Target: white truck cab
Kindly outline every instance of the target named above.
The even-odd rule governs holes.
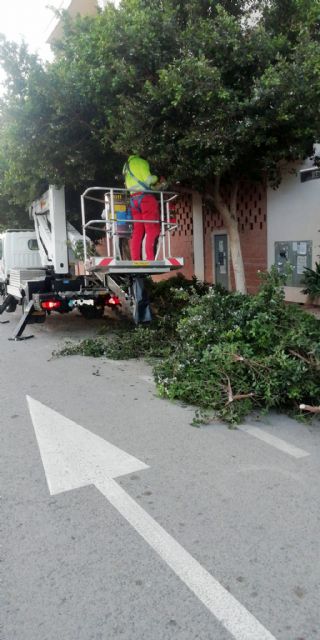
[[[36,234],[34,230],[10,230],[10,229],[0,234],[0,287],[8,282],[10,270],[23,268],[25,269],[42,267],[38,245]]]

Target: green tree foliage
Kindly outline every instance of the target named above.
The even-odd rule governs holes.
[[[311,19],[310,2],[291,2],[290,27],[288,31],[289,17],[279,2],[265,3],[254,21],[249,19],[252,13],[230,11],[230,3],[225,5],[207,2],[207,12],[196,11],[197,3],[191,3],[195,10],[188,8],[183,30],[178,33],[179,51],[166,67],[159,69],[157,80],[146,80],[133,97],[121,96],[122,102],[112,123],[113,131],[120,126],[120,132],[116,137],[118,151],[124,150],[129,141],[131,148],[155,158],[172,177],[212,192],[215,206],[221,213],[229,233],[233,265],[238,290],[245,290],[236,212],[238,183],[242,179],[270,179],[275,185],[280,181],[280,166],[312,154],[314,142],[319,134],[320,48],[315,27],[319,18],[315,16]],[[225,198],[221,189],[223,182],[229,185],[229,197]]]
[[[32,228],[32,224],[29,218],[28,212],[24,208],[19,205],[12,204],[4,197],[0,196],[0,232],[4,231],[8,229],[18,229],[22,228],[27,229]]]
[[[191,185],[210,193],[215,206],[221,213],[230,236],[233,265],[238,289],[245,289],[236,211],[238,183],[244,179],[270,179],[275,185],[279,182],[281,165],[312,154],[313,144],[319,137],[320,60],[319,23],[319,0],[264,0],[260,2],[233,0],[189,0],[182,2],[171,0],[123,0],[118,9],[111,2],[100,15],[72,20],[65,17],[65,34],[55,46],[55,61],[44,66],[23,47],[18,47],[3,40],[0,47],[0,58],[8,74],[8,90],[1,102],[0,151],[4,168],[0,177],[3,193],[15,198],[16,202],[25,203],[48,181],[75,186],[113,176],[128,153],[136,152],[148,157],[154,167],[171,181]]]
[[[320,299],[320,263],[316,261],[315,265],[315,269],[305,268],[304,275],[303,273],[302,284],[306,287],[301,291],[309,296],[310,300],[315,300]]]

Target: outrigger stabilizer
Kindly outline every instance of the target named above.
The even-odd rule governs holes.
[[[33,335],[21,336],[27,324],[32,324],[42,322],[44,322],[45,318],[45,311],[37,311],[35,308],[34,300],[30,300],[26,306],[22,315],[18,323],[15,328],[11,338],[9,340],[19,341],[20,340],[25,340],[29,339],[33,337]],[[14,297],[10,294],[5,297],[4,302],[0,306],[0,315],[5,311],[14,312],[16,308],[17,303]],[[0,321],[0,324],[4,324],[9,323],[9,319],[5,321]]]

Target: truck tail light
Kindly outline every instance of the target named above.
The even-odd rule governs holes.
[[[106,303],[104,303],[108,306],[121,306],[121,303],[119,297],[115,295],[113,295],[106,299]]]
[[[61,307],[61,301],[59,300],[48,300],[41,302],[41,305],[42,309],[47,310],[52,310],[57,309]]]

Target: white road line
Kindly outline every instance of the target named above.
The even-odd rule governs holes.
[[[297,459],[300,459],[308,456],[311,454],[304,450],[294,446],[287,442],[283,440],[264,431],[260,428],[249,426],[240,426],[239,429],[244,432],[264,442],[289,455]]]
[[[197,597],[232,636],[236,640],[276,640],[274,636],[242,605],[173,538],[146,512],[111,478],[105,478],[104,480],[100,479],[95,483],[98,489],[132,526]]]

